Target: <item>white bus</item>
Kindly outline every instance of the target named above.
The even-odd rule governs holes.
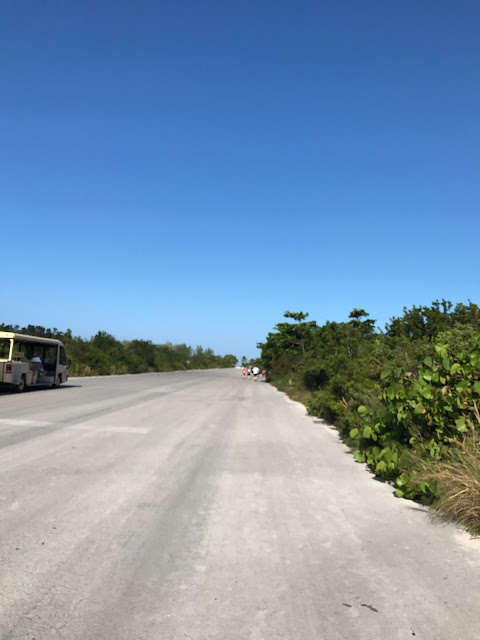
[[[47,386],[57,387],[68,380],[69,361],[67,361],[64,345],[58,340],[0,331],[0,386],[7,386],[21,392],[27,387],[40,386]]]

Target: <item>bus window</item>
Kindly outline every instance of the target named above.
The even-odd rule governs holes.
[[[27,354],[28,348],[28,343],[23,341],[19,341],[15,340],[13,345],[12,360],[18,360],[23,361],[29,359]]]
[[[57,346],[48,346],[44,348],[44,357],[43,362],[45,370],[50,371],[55,371],[56,367],[57,359]]]
[[[10,350],[10,339],[2,338],[0,340],[0,358],[3,359],[7,359],[9,358]]]

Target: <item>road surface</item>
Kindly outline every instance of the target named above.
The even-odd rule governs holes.
[[[5,640],[201,640],[411,640],[478,640],[480,636],[480,544],[449,525],[432,522],[427,512],[413,503],[393,497],[391,486],[378,482],[353,459],[332,429],[305,414],[305,410],[265,383],[243,380],[238,369],[73,380],[58,390],[34,390],[21,394],[0,394],[0,562],[0,639]]]

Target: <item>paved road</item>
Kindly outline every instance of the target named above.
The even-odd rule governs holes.
[[[237,369],[76,380],[59,390],[31,391],[21,395],[0,393],[0,637],[4,640],[177,640],[270,640],[282,638],[290,640],[478,640],[480,636],[480,545],[451,527],[430,522],[428,515],[413,503],[393,498],[390,486],[375,481],[347,452],[332,429],[305,415],[304,410],[264,383],[243,380]]]

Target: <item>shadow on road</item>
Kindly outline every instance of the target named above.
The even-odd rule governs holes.
[[[14,389],[4,388],[6,389],[0,389],[0,396],[11,395],[20,395],[23,393],[32,393],[44,391],[56,391],[57,393],[62,390],[73,388],[81,387],[84,385],[76,384],[70,384],[66,383],[57,388],[53,388],[49,385],[43,386],[27,387],[23,392],[19,392]]]

